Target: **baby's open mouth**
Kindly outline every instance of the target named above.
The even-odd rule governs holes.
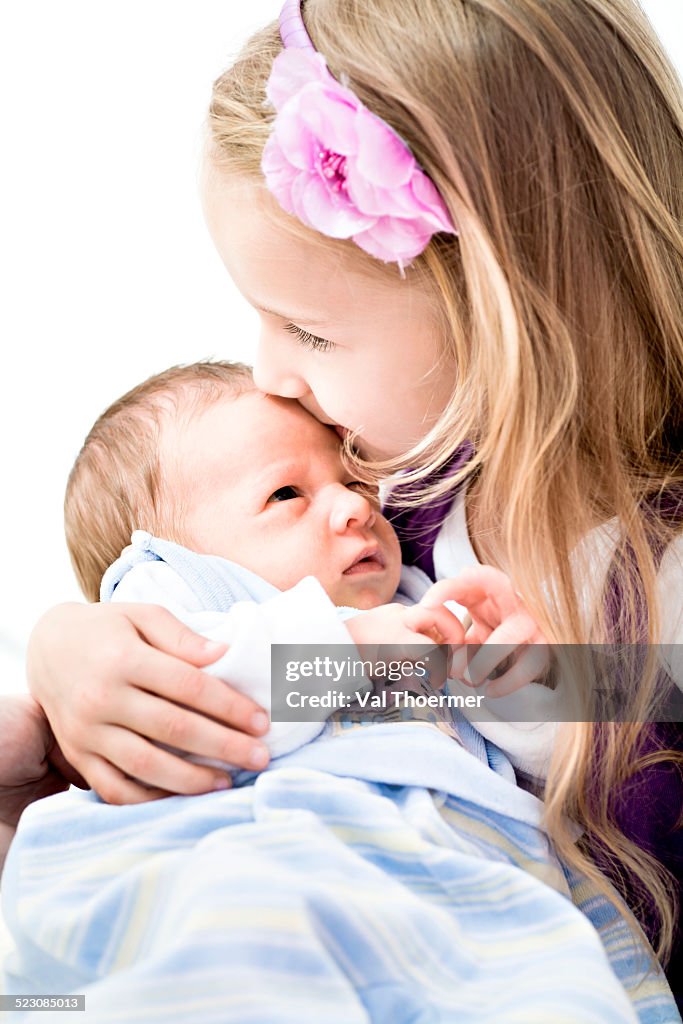
[[[374,548],[365,551],[360,554],[343,573],[345,575],[355,575],[382,571],[385,567],[385,562],[383,557],[378,549]]]

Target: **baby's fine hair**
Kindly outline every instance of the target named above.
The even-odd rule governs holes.
[[[175,366],[149,378],[114,402],[97,420],[88,434],[69,476],[64,503],[65,533],[72,564],[82,590],[89,601],[98,602],[102,574],[129,543],[133,530],[140,529],[177,539],[176,505],[160,456],[160,439],[165,419],[184,413],[193,415],[226,398],[234,398],[254,388],[251,369],[243,363],[225,361],[202,361],[187,365]]]

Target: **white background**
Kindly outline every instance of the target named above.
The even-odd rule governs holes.
[[[62,497],[67,474],[89,427],[100,412],[123,391],[170,364],[211,356],[250,359],[257,320],[235,291],[211,247],[199,209],[197,181],[203,122],[212,83],[252,31],[278,15],[281,0],[4,0],[0,6],[0,102],[2,109],[0,215],[1,473],[0,692],[24,688],[23,653],[31,626],[45,608],[61,600],[80,599],[62,535]],[[683,0],[644,0],[644,7],[681,70],[683,66]]]

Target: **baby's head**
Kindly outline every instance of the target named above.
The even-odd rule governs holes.
[[[316,420],[296,402],[264,395],[255,388],[249,368],[239,363],[201,362],[157,374],[119,399],[94,424],[70,474],[65,499],[65,524],[68,547],[79,582],[89,600],[98,601],[101,576],[129,542],[132,531],[140,528],[200,552],[225,557],[260,575],[280,589],[290,588],[306,575],[315,575],[335,604],[367,609],[392,600],[400,574],[400,550],[394,530],[380,513],[377,492],[353,478],[343,463],[341,440],[335,431]]]

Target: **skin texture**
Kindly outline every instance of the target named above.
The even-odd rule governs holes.
[[[178,540],[195,550],[231,559],[285,590],[308,574],[316,576],[334,603],[365,610],[365,614],[347,622],[352,640],[365,644],[389,643],[408,646],[428,642],[463,643],[464,632],[458,620],[441,602],[430,608],[387,604],[397,590],[401,569],[400,549],[394,530],[379,512],[377,493],[356,481],[343,466],[339,434],[307,413],[298,403],[249,390],[236,398],[228,396],[190,414],[167,414],[161,427],[160,470],[176,513]],[[159,610],[146,605],[147,624],[133,605],[120,607],[131,616],[108,634],[102,631],[97,661],[112,664],[129,647],[132,628],[149,642],[145,663],[139,662],[132,672],[122,663],[108,681],[94,665],[85,687],[81,678],[45,688],[42,700],[66,754],[103,798],[113,802],[136,802],[176,792],[188,792],[183,761],[147,741],[165,742],[191,753],[228,760],[227,751],[236,749],[241,756],[233,762],[255,769],[266,767],[268,749],[250,743],[243,734],[228,735],[216,724],[229,713],[236,725],[245,726],[246,701],[224,684],[189,670],[183,680],[169,658],[162,676],[155,616]],[[104,610],[92,605],[88,636],[97,628],[94,617]],[[190,712],[193,707],[212,721]]]
[[[391,600],[398,586],[401,564],[400,546],[392,528],[380,513],[377,492],[355,480],[342,463],[340,437],[296,403],[251,391],[236,398],[214,403],[189,419],[167,425],[162,436],[162,465],[171,464],[169,487],[178,494],[182,515],[182,533],[187,547],[233,560],[282,589],[289,589],[307,575],[315,575],[336,605],[368,609]],[[363,555],[369,556],[361,563],[354,566]]]
[[[430,430],[452,395],[456,368],[444,360],[434,300],[409,269],[404,280],[396,269],[370,275],[352,250],[339,254],[284,229],[278,206],[265,190],[238,179],[228,180],[207,162],[203,185],[203,200],[209,231],[236,286],[259,313],[262,328],[253,373],[258,388],[276,397],[296,400],[321,423],[357,432],[355,441],[364,457],[379,459],[405,453]],[[223,774],[181,759],[154,745],[158,742],[247,768],[264,768],[268,749],[252,737],[265,733],[268,720],[253,702],[200,669],[220,656],[165,610],[147,605],[67,606],[51,609],[37,625],[30,643],[27,669],[30,689],[46,710],[65,755],[105,800],[118,803],[139,802],[172,792],[191,794],[230,784]],[[359,538],[374,538],[392,548],[374,508],[332,465],[331,454],[326,478],[307,481],[308,493],[268,507],[268,499],[286,480],[268,483],[260,512],[238,521],[242,535],[238,562],[249,549],[254,559],[248,567],[260,571],[260,516],[280,525],[279,516],[310,517],[318,551],[331,575],[327,582],[336,601],[367,608],[395,590],[391,572],[344,580],[344,566],[356,555]],[[464,632],[442,601],[452,599],[469,608],[473,624],[468,640],[483,645],[510,619],[515,628],[496,633],[499,645],[523,644],[517,667],[494,680],[496,697],[535,678],[539,665],[528,665],[529,639],[534,627],[507,577],[489,576],[441,585],[436,600],[431,592],[416,609],[380,608],[345,623],[355,642],[416,642],[416,634],[459,644]],[[234,493],[218,465],[207,463],[188,491],[196,499],[186,507],[186,526],[195,531],[195,543],[229,557],[237,551],[225,545],[224,520],[234,514]],[[479,682],[490,667],[485,654],[478,667],[470,658],[468,682]],[[376,614],[383,620],[380,636],[365,632]],[[209,428],[211,447],[228,424]],[[220,515],[215,516],[213,486],[219,484]],[[285,558],[279,583],[286,585],[290,568]],[[304,450],[299,433],[288,454]]]
[[[282,227],[281,217],[274,216],[275,202],[268,193],[246,181],[226,177],[208,164],[203,179],[203,202],[209,232],[229,273],[242,295],[258,311],[262,327],[254,367],[255,384],[264,392],[295,399],[323,422],[358,432],[356,443],[364,457],[380,458],[402,454],[423,437],[442,412],[453,391],[454,371],[443,359],[433,297],[410,276],[372,275],[359,271],[351,256],[313,245]]]
[[[33,801],[67,789],[71,782],[83,786],[85,782],[64,759],[41,708],[28,696],[19,695],[0,698],[0,828],[0,871],[3,864],[5,855],[21,813]]]

